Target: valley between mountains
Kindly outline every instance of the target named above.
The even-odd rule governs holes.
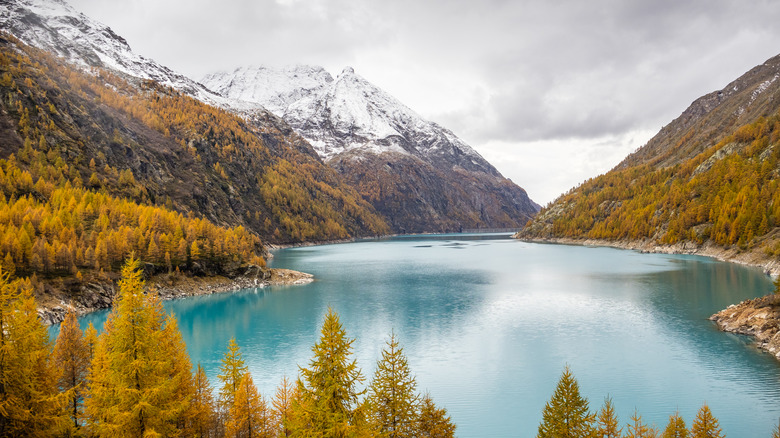
[[[263,266],[267,244],[295,244],[404,233],[432,233],[491,228],[520,229],[517,238],[535,241],[609,245],[650,251],[695,253],[761,266],[777,274],[780,251],[780,87],[780,57],[772,58],[716,92],[701,97],[653,138],[609,172],[590,179],[542,208],[450,130],[423,118],[347,66],[335,77],[321,67],[301,65],[279,68],[257,66],[213,73],[196,82],[132,51],[124,38],[60,0],[7,0],[0,3],[2,112],[0,116],[0,166],[3,172],[3,267],[17,278],[30,282],[49,309],[71,303],[89,310],[89,286],[114,281],[122,260],[133,252],[147,263],[148,275],[233,277],[245,266]]]

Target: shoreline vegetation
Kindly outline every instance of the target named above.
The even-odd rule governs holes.
[[[780,264],[777,259],[759,251],[740,251],[736,249],[727,249],[711,244],[697,245],[689,242],[670,245],[664,244],[660,245],[651,241],[636,241],[626,240],[614,241],[597,239],[549,238],[521,238],[522,241],[537,243],[608,247],[638,251],[646,253],[698,255],[716,259],[721,261],[762,268],[765,274],[777,277],[780,273]],[[756,348],[767,352],[780,361],[780,296],[772,293],[762,297],[742,301],[716,313],[709,318],[722,331],[751,337],[755,342]]]
[[[233,292],[246,289],[288,285],[302,285],[314,281],[313,275],[306,273],[287,269],[271,268],[249,265],[230,276],[220,275],[196,276],[179,273],[167,273],[148,276],[144,292],[154,294],[162,300],[168,300],[196,296]],[[59,294],[49,295],[49,299],[42,300],[38,297],[38,314],[44,324],[50,325],[62,322],[70,308],[79,316],[99,310],[111,308],[118,293],[118,277],[113,279],[107,276],[101,281],[89,282],[82,284],[76,298],[68,301],[58,298]]]
[[[359,387],[366,379],[351,351],[356,339],[348,337],[335,312],[329,308],[308,366],[299,366],[298,377],[282,379],[273,397],[259,393],[234,337],[229,342],[214,386],[210,383],[199,363],[195,372],[174,316],[165,312],[159,296],[147,292],[144,267],[138,259],[130,258],[124,263],[117,285],[117,299],[99,335],[91,324],[82,332],[73,308],[69,309],[58,336],[53,342],[39,319],[31,286],[9,282],[9,274],[0,269],[0,351],[0,370],[4,370],[0,394],[0,436],[135,437],[181,436],[218,437],[334,436],[365,437],[400,435],[452,438],[456,427],[444,408],[436,406],[428,394],[420,392],[403,350],[392,333],[366,389]],[[281,269],[274,274],[288,280],[297,274]]]

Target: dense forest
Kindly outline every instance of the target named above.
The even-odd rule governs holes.
[[[308,144],[277,119],[261,111],[241,117],[201,102],[153,82],[119,77],[105,70],[78,71],[42,51],[26,46],[4,33],[0,39],[0,159],[15,159],[14,165],[31,174],[34,188],[40,178],[58,188],[68,182],[75,188],[102,192],[121,199],[129,199],[144,205],[153,205],[206,219],[218,225],[232,227],[241,226],[269,242],[294,242],[337,239],[388,233],[384,219],[331,169],[322,163]]]
[[[384,234],[390,229],[372,207],[317,158],[312,148],[281,122],[261,111],[242,117],[205,104],[154,82],[120,77],[102,70],[79,71],[42,51],[26,46],[8,34],[0,34],[0,265],[13,278],[29,278],[39,302],[49,306],[75,299],[79,308],[92,305],[83,285],[115,282],[122,262],[132,254],[144,261],[147,273],[226,275],[231,278],[242,265],[265,266],[265,243],[316,241]]]
[[[194,371],[174,317],[165,313],[157,296],[145,293],[139,261],[131,258],[123,265],[119,297],[99,336],[91,325],[82,332],[72,311],[66,316],[53,347],[36,312],[36,305],[27,281],[13,281],[0,269],[0,380],[0,436],[117,437],[413,437],[453,437],[455,427],[445,410],[435,405],[429,395],[419,393],[402,348],[392,334],[366,388],[361,385],[366,380],[351,353],[354,340],[348,337],[335,312],[329,310],[324,319],[319,340],[312,348],[313,358],[294,381],[284,378],[270,400],[259,393],[242,358],[240,347],[231,339],[223,358],[216,388],[212,385],[199,364]]]

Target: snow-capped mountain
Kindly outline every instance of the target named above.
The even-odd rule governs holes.
[[[203,84],[225,97],[259,104],[285,120],[311,143],[320,156],[327,161],[345,152],[368,153],[392,152],[417,156],[432,164],[458,166],[471,171],[478,171],[498,176],[498,172],[474,150],[450,131],[425,119],[390,95],[358,75],[348,66],[335,79],[321,67],[300,65],[276,69],[265,67],[244,67],[228,73],[213,73],[202,79]]]
[[[538,206],[530,200],[524,190],[505,178],[472,148],[447,129],[427,120],[347,67],[335,79],[320,66],[293,66],[279,69],[264,67],[244,67],[231,72],[210,74],[201,80],[203,84],[225,97],[239,99],[261,105],[283,119],[310,142],[322,159],[336,169],[386,216],[398,232],[445,231],[467,228],[520,226],[538,210]]]
[[[314,157],[315,151],[386,218],[397,232],[453,231],[466,228],[521,227],[539,208],[521,188],[505,178],[476,152],[447,129],[427,121],[389,95],[347,68],[335,79],[322,68],[301,66],[284,69],[242,69],[229,73],[211,75],[206,80],[217,94],[199,83],[132,51],[127,42],[108,27],[78,12],[63,0],[0,0],[0,27],[25,43],[59,55],[76,66],[106,68],[125,76],[130,82],[146,79],[171,87],[211,105],[217,105],[240,114],[261,133],[271,130],[290,136],[286,141],[269,141],[269,147],[284,158],[284,149],[294,145],[298,152]],[[312,148],[301,137],[312,143]]]
[[[136,78],[153,80],[163,85],[172,87],[207,103],[216,104],[225,103],[223,99],[189,78],[132,51],[126,40],[104,25],[77,11],[63,0],[0,0],[0,28],[9,32],[27,44],[61,56],[73,64],[83,67],[101,67]]]

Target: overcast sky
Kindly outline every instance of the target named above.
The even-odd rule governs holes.
[[[774,0],[645,0],[555,0],[513,1],[489,0],[125,0],[68,0],[73,6],[124,36],[134,51],[198,80],[208,72],[231,70],[242,65],[314,64],[323,66],[335,76],[347,65],[425,117],[452,130],[543,205],[586,179],[607,171],[677,116],[697,97],[721,88],[751,68],[780,53],[780,5]]]

